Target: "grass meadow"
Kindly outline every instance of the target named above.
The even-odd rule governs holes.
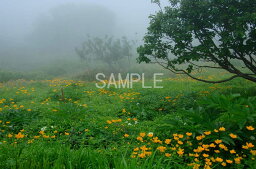
[[[99,89],[95,87],[95,81],[67,80],[72,78],[54,78],[50,80],[38,79],[34,80],[8,79],[0,84],[0,169],[6,169],[42,169],[54,168],[79,169],[83,168],[100,169],[114,168],[119,169],[142,169],[185,168],[255,168],[256,142],[255,138],[256,96],[256,89],[254,83],[240,79],[221,84],[209,84],[198,82],[182,76],[163,77],[162,89],[142,89],[142,82],[136,83],[133,88],[125,88],[119,89],[114,87]],[[207,79],[220,78],[219,74],[212,73]],[[152,85],[152,80],[146,80],[146,85]]]

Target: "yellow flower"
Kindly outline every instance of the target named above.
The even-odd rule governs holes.
[[[211,133],[211,131],[207,131],[203,133],[206,135],[210,135]]]
[[[181,141],[176,142],[181,145],[184,143]]]
[[[230,137],[234,139],[237,138],[237,135],[236,135],[232,133],[228,135],[230,136]]]
[[[201,140],[206,136],[202,135],[201,136],[197,136],[196,138],[197,140]]]
[[[214,150],[215,153],[220,153],[220,151],[218,150]]]
[[[209,155],[204,153],[203,156],[204,157],[206,158],[210,156]]]
[[[177,152],[177,154],[181,155],[180,156],[184,154],[184,149],[179,149]]]
[[[209,145],[211,148],[215,148],[217,146],[213,143],[212,143]]]
[[[27,109],[27,111],[32,111],[32,109]]]
[[[152,133],[148,133],[148,137],[153,137],[153,133],[151,132]]]
[[[237,152],[234,150],[230,150],[231,155],[232,154],[235,154]]]
[[[172,155],[169,153],[165,153],[166,158],[167,157],[170,157]]]
[[[146,133],[140,133],[140,135],[139,133],[140,137],[145,137],[146,135]]]
[[[51,138],[56,138],[55,134],[54,136],[51,136]]]
[[[107,120],[107,123],[109,124],[113,123],[109,120]]]
[[[129,137],[129,134],[124,134],[124,137]]]
[[[145,145],[139,148],[143,151],[147,151],[149,148],[148,149]]]
[[[44,135],[44,131],[40,131],[39,134]]]
[[[143,138],[139,136],[138,138],[137,136],[137,140],[143,142]]]
[[[188,136],[192,136],[192,133],[188,132],[185,134]]]
[[[135,147],[133,151],[139,151],[139,150],[138,146],[136,149]]]
[[[40,138],[40,136],[34,136],[35,140],[36,139]]]
[[[166,139],[165,142],[166,144],[170,144],[171,143],[171,139]]]
[[[229,164],[232,164],[234,162],[231,160],[227,160],[225,161]]]
[[[24,135],[20,132],[14,136],[16,137],[14,138],[21,139],[19,138],[24,138],[26,136]]]
[[[227,130],[223,127],[220,127],[219,130],[220,131],[224,131]]]
[[[255,146],[251,143],[247,143],[246,141],[246,146],[249,148],[253,148]]]
[[[219,157],[218,157],[214,160],[218,162],[223,162],[223,159]]]
[[[43,135],[43,138],[49,138],[49,136],[45,135]]]
[[[247,130],[253,131],[255,128],[251,126],[246,126]]]
[[[71,134],[67,132],[63,133],[66,135],[70,135]]]
[[[227,164],[224,162],[221,163],[222,166],[226,166]]]
[[[161,146],[156,149],[160,151],[160,152],[164,152],[167,148],[163,146]]]
[[[8,138],[12,138],[14,136],[12,134],[8,134],[7,136]]]
[[[57,131],[56,129],[54,132],[55,134],[59,132]]]
[[[216,141],[215,139],[215,143],[218,144],[222,143],[222,140],[217,139]]]
[[[251,150],[250,153],[255,156],[256,154],[256,150]]]
[[[234,159],[234,160],[236,164],[240,164],[241,162],[241,157],[238,157]]]
[[[144,153],[142,153],[138,155],[138,157],[143,158],[147,157],[146,156],[146,154]]]

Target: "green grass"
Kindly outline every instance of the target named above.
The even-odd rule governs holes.
[[[235,142],[226,134],[211,135],[204,141],[209,143],[216,139],[222,139],[228,147],[236,149],[238,153],[248,156],[240,164],[228,165],[229,168],[240,168],[253,166],[252,154],[241,149],[241,145],[246,141],[256,142],[245,128],[250,125],[256,126],[255,119],[255,84],[240,79],[219,85],[206,84],[190,80],[186,78],[179,79],[167,79],[162,82],[164,89],[142,89],[140,82],[132,89],[97,89],[94,82],[83,82],[68,80],[45,80],[29,81],[17,80],[0,84],[0,121],[0,168],[46,168],[70,168],[100,168],[135,168],[147,169],[168,168],[191,168],[187,165],[194,160],[188,156],[188,152],[193,152],[192,147],[183,147],[185,152],[184,156],[180,156],[163,142],[164,140],[173,137],[173,133],[180,133],[193,132],[193,143],[197,144],[196,137],[206,131],[223,126],[229,131],[238,135],[239,139]],[[131,158],[134,148],[146,145],[151,147],[152,154],[145,158]],[[139,133],[146,133],[153,132],[163,143],[158,145],[146,138],[144,143],[137,140]],[[167,157],[156,148],[160,146],[166,146],[171,157]],[[232,158],[224,151],[220,156],[224,158]],[[213,163],[213,167],[222,168],[221,163]],[[108,120],[119,120],[123,121],[108,124]],[[14,138],[20,131],[24,138]],[[152,81],[147,80],[146,85],[152,85]],[[39,134],[40,130],[45,130],[43,134]],[[126,133],[130,137],[123,137]],[[217,155],[211,152],[212,157]],[[35,139],[34,136],[41,136]]]

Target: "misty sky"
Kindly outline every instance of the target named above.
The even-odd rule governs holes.
[[[141,41],[147,30],[149,23],[148,16],[160,10],[157,5],[151,3],[151,0],[0,0],[0,69],[3,67],[18,67],[15,65],[29,65],[29,62],[34,63],[40,63],[51,59],[74,58],[78,58],[75,52],[75,48],[80,47],[89,35],[96,37],[103,37],[103,35],[108,35],[118,37],[125,36],[132,40]],[[166,3],[167,0],[162,0]]]
[[[33,28],[34,23],[38,18],[49,14],[50,10],[58,6],[63,4],[72,3],[77,4],[87,2],[101,5],[109,9],[115,13],[118,21],[126,27],[122,28],[125,35],[127,32],[132,33],[144,33],[148,23],[148,16],[158,10],[158,8],[148,0],[39,0],[41,1],[35,0],[0,0],[0,19],[1,20],[0,27],[0,38],[7,40],[13,40],[22,38],[24,35],[29,33]]]

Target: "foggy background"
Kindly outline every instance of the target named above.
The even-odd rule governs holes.
[[[21,70],[27,70],[34,69],[49,63],[56,63],[55,60],[80,60],[75,52],[75,48],[80,46],[86,39],[88,35],[98,37],[102,37],[105,35],[111,35],[117,37],[125,36],[129,39],[138,41],[142,40],[143,36],[146,32],[149,21],[148,16],[154,13],[160,9],[149,0],[43,0],[39,1],[33,0],[0,0],[0,69]]]

